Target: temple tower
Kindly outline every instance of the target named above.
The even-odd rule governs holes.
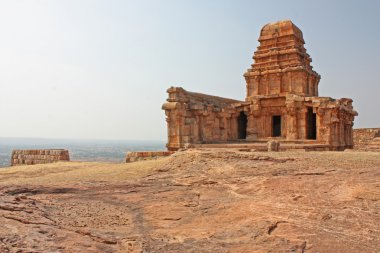
[[[313,70],[310,64],[312,60],[304,47],[305,44],[301,30],[289,20],[266,24],[261,30],[260,35],[258,40],[260,44],[253,56],[254,62],[244,75],[247,86],[247,92],[246,101],[250,101],[255,96],[281,95],[292,94],[304,96],[318,96],[318,84],[321,76]]]

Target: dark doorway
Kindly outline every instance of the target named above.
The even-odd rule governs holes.
[[[307,139],[310,139],[315,140],[317,136],[316,117],[316,113],[313,113],[313,108],[309,107],[307,113]]]
[[[238,119],[238,139],[246,139],[247,131],[247,117],[244,112],[240,112]]]
[[[275,137],[280,137],[281,135],[281,116],[272,116],[272,136]]]

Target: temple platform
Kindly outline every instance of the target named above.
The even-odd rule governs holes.
[[[241,140],[236,142],[220,143],[210,143],[196,144],[192,144],[191,147],[196,148],[215,148],[236,149],[248,149],[254,151],[268,151],[268,143],[267,145],[268,140],[249,141]],[[287,151],[291,150],[308,151],[325,151],[338,150],[333,148],[328,144],[320,143],[316,141],[312,140],[299,140],[295,141],[277,140],[280,144],[279,151]]]

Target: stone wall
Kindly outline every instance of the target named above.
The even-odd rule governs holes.
[[[167,90],[169,94],[167,101],[162,107],[166,114],[166,119],[168,127],[168,144],[167,146],[169,150],[177,150],[181,148],[185,148],[188,144],[196,144],[214,142],[225,142],[238,139],[238,126],[237,121],[239,114],[243,109],[241,106],[243,102],[235,100],[193,92],[189,92],[180,87],[172,87]]]
[[[308,109],[315,115],[315,123],[316,129],[315,134],[315,138],[310,138],[317,142],[329,144],[335,149],[352,148],[352,126],[354,117],[357,113],[353,109],[351,99],[344,98],[340,99],[334,99],[327,97],[308,97],[289,94],[287,96],[269,97],[259,96],[252,100],[252,105],[245,111],[248,117],[247,140],[256,140],[272,137],[272,118],[275,114],[281,116],[281,137],[289,141],[296,140],[304,140],[308,139]]]
[[[160,157],[170,156],[170,155],[174,153],[175,152],[167,151],[142,151],[138,152],[127,152],[126,157],[126,163],[138,161],[143,160],[147,160],[156,159]]]
[[[359,129],[354,129],[353,132],[354,145],[354,149],[359,150],[365,150],[369,143],[376,137],[380,137],[380,128],[361,128]]]
[[[68,150],[60,149],[47,149],[43,150],[13,150],[11,158],[11,166],[40,164],[51,163],[61,161],[70,161],[69,155],[69,151]]]

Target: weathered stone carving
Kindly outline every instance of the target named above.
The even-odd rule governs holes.
[[[290,21],[286,20],[268,24],[262,28],[259,39],[260,44],[253,56],[254,62],[244,75],[246,82],[247,95],[245,101],[240,101],[190,92],[178,87],[172,87],[168,89],[169,97],[163,107],[166,113],[168,126],[168,142],[167,146],[169,150],[176,150],[190,144],[213,143],[223,143],[241,141],[265,141],[273,137],[281,141],[303,142],[321,144],[326,144],[330,150],[341,150],[353,147],[352,136],[352,129],[354,117],[358,115],[352,106],[352,100],[348,98],[334,99],[327,97],[318,97],[318,87],[320,79],[320,75],[312,69],[311,60],[304,47],[305,44],[301,30]]]

